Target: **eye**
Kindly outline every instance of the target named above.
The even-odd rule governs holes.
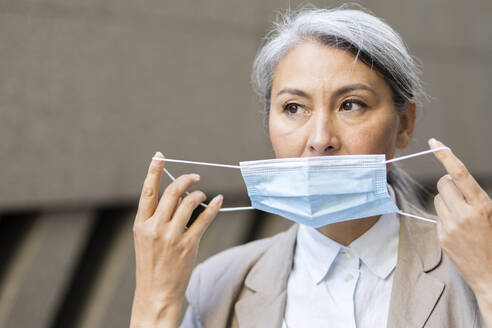
[[[364,109],[368,106],[366,104],[360,101],[352,99],[351,99],[344,101],[341,105],[341,111],[351,112],[352,111],[359,111]]]
[[[302,106],[296,103],[288,103],[283,106],[283,111],[287,113],[289,115],[293,115],[297,114],[302,110]]]

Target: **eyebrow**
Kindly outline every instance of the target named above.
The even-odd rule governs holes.
[[[305,92],[299,89],[293,88],[284,88],[278,92],[277,95],[278,96],[284,94],[291,94],[306,98],[311,99],[311,96]]]
[[[366,90],[372,93],[377,96],[378,96],[377,92],[372,88],[366,85],[361,83],[357,83],[357,84],[348,85],[340,88],[335,91],[333,95],[337,97],[354,90]],[[309,94],[302,90],[294,88],[288,88],[288,87],[280,90],[277,94],[277,96],[279,96],[283,94],[291,94],[310,99],[312,98]]]
[[[354,84],[345,86],[335,91],[334,94],[336,96],[340,96],[351,91],[358,90],[366,90],[372,93],[376,96],[378,96],[378,93],[372,88],[364,84],[360,83],[356,84]]]

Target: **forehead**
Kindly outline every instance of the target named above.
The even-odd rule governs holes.
[[[360,60],[355,60],[355,57],[350,53],[341,49],[323,45],[315,41],[306,41],[289,51],[279,62],[274,71],[272,85],[272,91],[285,87],[314,88],[334,89],[343,85],[357,83],[361,83],[366,84],[375,89],[379,89],[380,92],[390,92],[389,87],[384,79],[378,72],[371,68]]]

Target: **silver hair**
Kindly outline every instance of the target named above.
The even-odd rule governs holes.
[[[315,40],[325,45],[343,49],[353,54],[356,60],[358,59],[377,71],[382,75],[391,88],[396,110],[403,110],[408,101],[418,103],[425,97],[419,76],[420,70],[414,59],[409,53],[405,44],[397,32],[380,19],[361,9],[352,9],[353,5],[344,5],[335,9],[304,8],[298,11],[286,11],[275,24],[273,28],[267,35],[265,44],[258,53],[254,61],[252,75],[252,83],[256,92],[265,102],[265,115],[269,114],[270,94],[274,70],[277,64],[287,52],[302,43],[311,40]]]
[[[390,87],[396,111],[401,113],[406,110],[408,103],[420,104],[421,100],[426,98],[420,78],[420,70],[415,60],[410,54],[405,44],[397,32],[379,18],[374,16],[361,7],[352,5],[344,5],[334,9],[320,9],[312,7],[283,13],[270,32],[266,36],[264,45],[259,51],[254,61],[252,75],[252,83],[256,92],[264,101],[265,116],[269,117],[272,81],[275,68],[278,63],[291,49],[304,42],[313,40],[325,45],[345,50],[354,55],[354,61],[359,60],[381,74]],[[388,181],[395,187],[402,191],[415,203],[421,203],[417,195],[419,187],[402,169],[392,166],[388,174]]]

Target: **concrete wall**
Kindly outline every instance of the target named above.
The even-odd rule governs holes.
[[[150,157],[158,150],[172,158],[229,163],[245,160],[273,157],[262,119],[260,105],[250,88],[249,75],[253,58],[278,8],[298,7],[299,1],[269,0],[240,1],[74,0],[1,0],[0,8],[0,247],[0,327],[112,327],[127,325],[134,282],[134,265],[131,227],[140,188]],[[362,3],[401,33],[412,51],[422,61],[427,91],[432,98],[423,109],[414,141],[408,152],[424,149],[429,136],[439,138],[452,147],[486,188],[492,190],[491,111],[489,96],[492,79],[492,22],[492,1],[393,1],[369,0]],[[290,224],[282,219],[252,212],[220,215],[205,235],[199,255],[200,261],[221,250],[286,228]],[[231,169],[206,168],[169,164],[168,168],[176,175],[192,171],[202,174],[200,188],[211,196],[219,192],[225,194],[226,206],[247,204],[248,200],[239,172]],[[444,171],[432,157],[410,160],[403,165],[423,183],[432,186]],[[342,2],[316,1],[317,5],[331,7]]]

